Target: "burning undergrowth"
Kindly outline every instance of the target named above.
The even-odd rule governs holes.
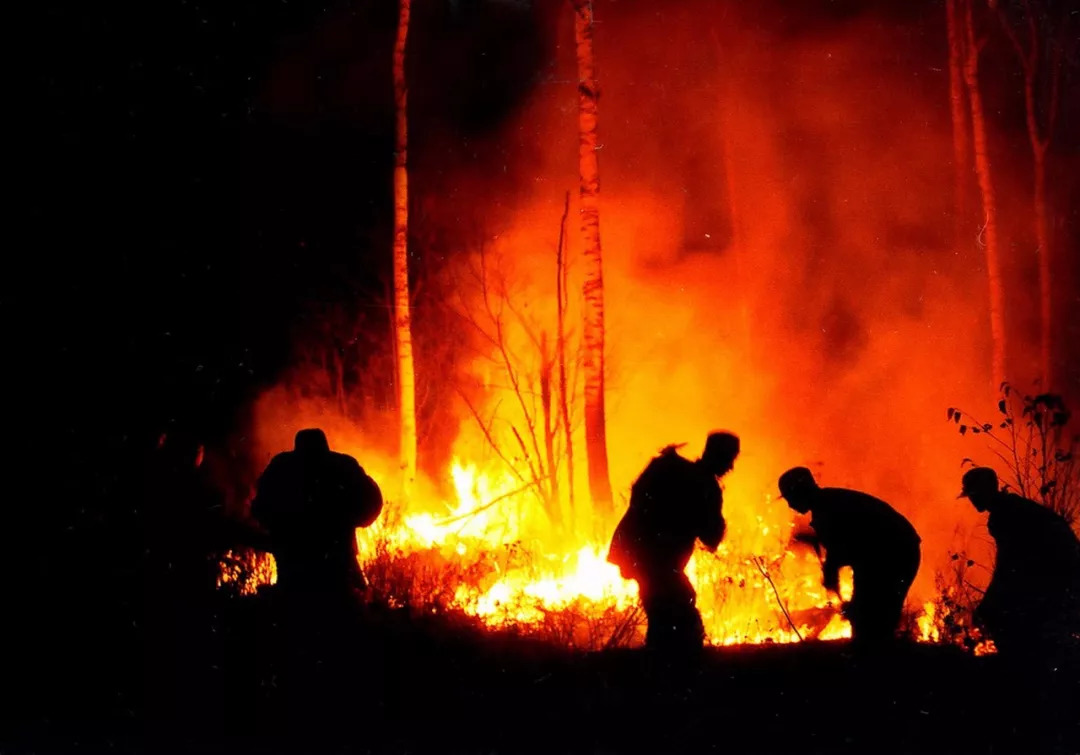
[[[389,502],[377,523],[357,533],[359,559],[368,581],[369,600],[420,614],[467,615],[489,627],[541,638],[563,647],[597,649],[640,644],[644,635],[644,618],[638,605],[635,583],[620,578],[616,567],[606,562],[607,541],[621,511],[598,514],[578,496],[576,507],[563,506],[570,515],[555,521],[543,499],[502,465],[491,463],[484,472],[479,465],[455,460],[449,472],[453,488],[449,495],[424,481],[414,485],[408,504]],[[846,637],[851,630],[839,612],[839,601],[829,598],[820,584],[820,562],[813,550],[789,548],[795,524],[787,510],[762,500],[763,510],[783,515],[774,522],[758,513],[753,530],[735,530],[715,554],[699,549],[688,567],[711,644],[724,644],[796,641],[800,639]],[[362,447],[357,429],[318,410],[312,401],[286,401],[280,389],[264,397],[263,409],[275,420],[262,425],[268,448],[285,441],[297,424],[314,423],[326,427],[334,448],[357,456],[393,498],[397,479],[390,458]],[[273,581],[272,558],[239,551],[231,556],[222,575],[223,584],[244,594]],[[289,405],[295,414],[286,420],[281,411]],[[730,501],[728,507],[738,513],[740,502]]]

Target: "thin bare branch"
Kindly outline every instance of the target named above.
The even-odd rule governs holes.
[[[485,438],[492,449],[520,481],[526,482],[524,477],[509,458],[505,455],[491,434],[489,425],[484,422],[476,408],[462,390],[458,387],[458,392],[473,416],[479,426]]]
[[[524,441],[516,427],[511,424],[511,431],[518,443],[530,472],[534,482],[538,482],[541,477],[534,465]]]
[[[527,481],[523,486],[500,495],[488,502],[466,513],[438,521],[437,524],[441,526],[465,520],[504,501],[527,491],[531,488],[539,484],[539,480]]]
[[[757,556],[751,556],[751,559],[771,587],[780,608],[792,629],[800,641],[803,641],[803,637],[792,619],[783,601],[773,580]]]

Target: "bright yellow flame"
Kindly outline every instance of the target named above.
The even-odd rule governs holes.
[[[456,501],[440,501],[430,510],[398,511],[394,505],[371,527],[356,531],[360,565],[371,574],[388,551],[403,558],[439,558],[464,564],[483,562],[483,568],[471,573],[466,567],[450,593],[449,605],[494,627],[538,628],[555,612],[570,610],[587,623],[612,612],[625,612],[637,605],[637,583],[622,579],[617,568],[606,561],[607,539],[582,535],[583,527],[556,527],[538,501],[511,474],[491,474],[455,459],[450,468]],[[849,567],[840,571],[840,595],[830,594],[821,584],[821,562],[813,551],[787,549],[791,527],[756,514],[755,527],[730,535],[714,554],[699,548],[693,555],[686,570],[697,596],[709,644],[786,643],[808,639],[831,640],[851,637],[851,626],[839,610],[852,597],[853,575]],[[277,582],[273,558],[229,551],[217,583],[251,595],[259,585]],[[937,604],[926,602],[916,620],[919,641],[933,643],[944,641]],[[983,640],[974,648],[977,656],[997,652],[990,640]],[[638,642],[644,627],[635,627]],[[609,533],[614,523],[599,528]]]
[[[922,614],[917,617],[916,622],[919,632],[918,639],[922,642],[928,642],[935,643],[939,642],[941,638],[940,629],[936,621],[936,616],[937,610],[935,605],[932,601],[928,601],[924,605]]]
[[[512,474],[483,472],[475,465],[455,459],[450,469],[457,501],[435,507],[445,513],[405,513],[397,524],[384,517],[371,528],[357,531],[361,565],[368,569],[387,547],[404,554],[434,551],[448,558],[503,553],[513,544],[520,544],[525,555],[520,558],[492,558],[491,579],[461,582],[453,591],[452,606],[479,618],[491,627],[539,625],[548,613],[572,608],[586,617],[630,609],[637,604],[637,583],[622,579],[616,566],[607,562],[607,538],[615,523],[601,527],[604,539],[582,534],[586,527],[555,526],[542,505]],[[821,587],[821,563],[813,553],[789,551],[785,548],[790,529],[757,515],[754,530],[724,542],[715,554],[699,549],[690,560],[686,572],[696,591],[709,643],[716,645],[769,642],[795,642],[801,638],[836,639],[850,636],[850,625],[839,613],[839,603]],[[850,597],[851,575],[848,569],[841,577]]]

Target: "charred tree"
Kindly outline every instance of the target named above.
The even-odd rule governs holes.
[[[989,301],[992,354],[991,374],[996,389],[1005,382],[1007,357],[1006,326],[1004,307],[1004,284],[1001,263],[996,200],[992,176],[985,117],[978,79],[980,53],[983,42],[976,38],[971,0],[948,0],[956,3],[960,22],[963,48],[963,73],[970,107],[975,167],[984,215],[979,241],[985,251],[989,290]]]
[[[1063,2],[1062,17],[1056,30],[1061,38],[1056,38],[1047,4],[1024,0],[1019,22],[1024,28],[1020,34],[1015,28],[1013,19],[1001,4],[996,5],[999,20],[1015,52],[1023,72],[1026,127],[1033,158],[1033,216],[1037,248],[1040,308],[1040,372],[1044,391],[1052,387],[1053,379],[1052,293],[1053,253],[1048,222],[1046,190],[1046,161],[1058,115],[1065,43],[1070,39],[1069,15]]]
[[[393,54],[393,74],[395,105],[394,208],[393,280],[394,286],[395,338],[400,419],[400,458],[406,492],[416,478],[417,462],[417,431],[415,397],[415,371],[413,359],[407,247],[408,225],[407,120],[407,89],[405,75],[405,54],[410,15],[410,0],[400,0],[399,19]]]
[[[606,442],[604,345],[605,341],[603,279],[598,205],[599,183],[597,127],[599,94],[593,54],[593,10],[591,0],[572,0],[575,16],[576,55],[578,68],[580,212],[585,264],[584,301],[584,411],[589,489],[593,504],[599,511],[610,511],[613,505],[608,465]]]

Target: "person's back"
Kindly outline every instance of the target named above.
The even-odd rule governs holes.
[[[988,625],[1000,646],[1009,650],[1025,644],[1067,635],[1080,629],[1080,542],[1063,518],[1040,504],[1015,494],[1000,492],[993,503],[987,525],[997,547],[994,572],[978,612],[979,618]]]
[[[897,553],[906,553],[920,544],[920,538],[911,523],[887,503],[869,494],[849,489],[821,487],[819,498],[814,505],[811,523],[819,540],[829,553],[857,571],[861,568],[873,568],[878,564],[890,562]]]
[[[1035,502],[1012,493],[1000,493],[998,502],[988,518],[987,527],[997,544],[997,560],[1004,563],[1012,571],[1024,572],[1029,576],[1040,575],[1045,581],[1062,583],[1071,582],[1080,566],[1080,543],[1064,519],[1049,509]]]
[[[693,550],[694,540],[698,535],[701,504],[710,497],[716,498],[706,486],[716,487],[714,478],[671,449],[652,460],[632,488],[630,509],[639,509],[643,526],[656,537],[646,549],[654,559],[665,566],[684,568]]]
[[[731,433],[710,433],[702,457],[695,462],[678,455],[675,446],[668,446],[648,464],[632,487],[629,508],[616,528],[607,559],[618,566],[623,577],[637,580],[640,599],[648,620],[647,647],[668,652],[699,651],[706,635],[696,606],[696,592],[684,572],[698,538],[709,550],[715,550],[723,537],[725,528],[718,478],[730,471],[739,452],[739,439]]]
[[[796,512],[812,515],[811,524],[818,542],[826,551],[823,567],[823,585],[829,590],[839,593],[839,572],[842,567],[851,566],[853,573],[853,593],[845,613],[851,622],[854,640],[868,647],[877,647],[894,639],[907,593],[917,573],[921,559],[919,536],[906,518],[882,500],[863,492],[841,488],[820,488],[806,467],[796,467],[784,472],[779,481],[781,495]]]
[[[700,536],[708,547],[716,548],[723,534],[722,520],[719,516],[720,506],[719,490],[713,475],[693,462],[679,455],[673,447],[667,447],[653,459],[632,486],[630,502],[627,513],[616,532],[612,545],[612,556],[628,575],[685,569],[694,548],[694,541]]]
[[[301,431],[297,436],[296,449],[274,456],[259,480],[256,496],[252,503],[252,515],[268,530],[278,569],[278,584],[288,588],[302,585],[309,588],[334,589],[343,583],[362,584],[362,576],[356,561],[355,528],[371,525],[382,509],[382,496],[378,486],[351,456],[330,451],[321,431]]]

